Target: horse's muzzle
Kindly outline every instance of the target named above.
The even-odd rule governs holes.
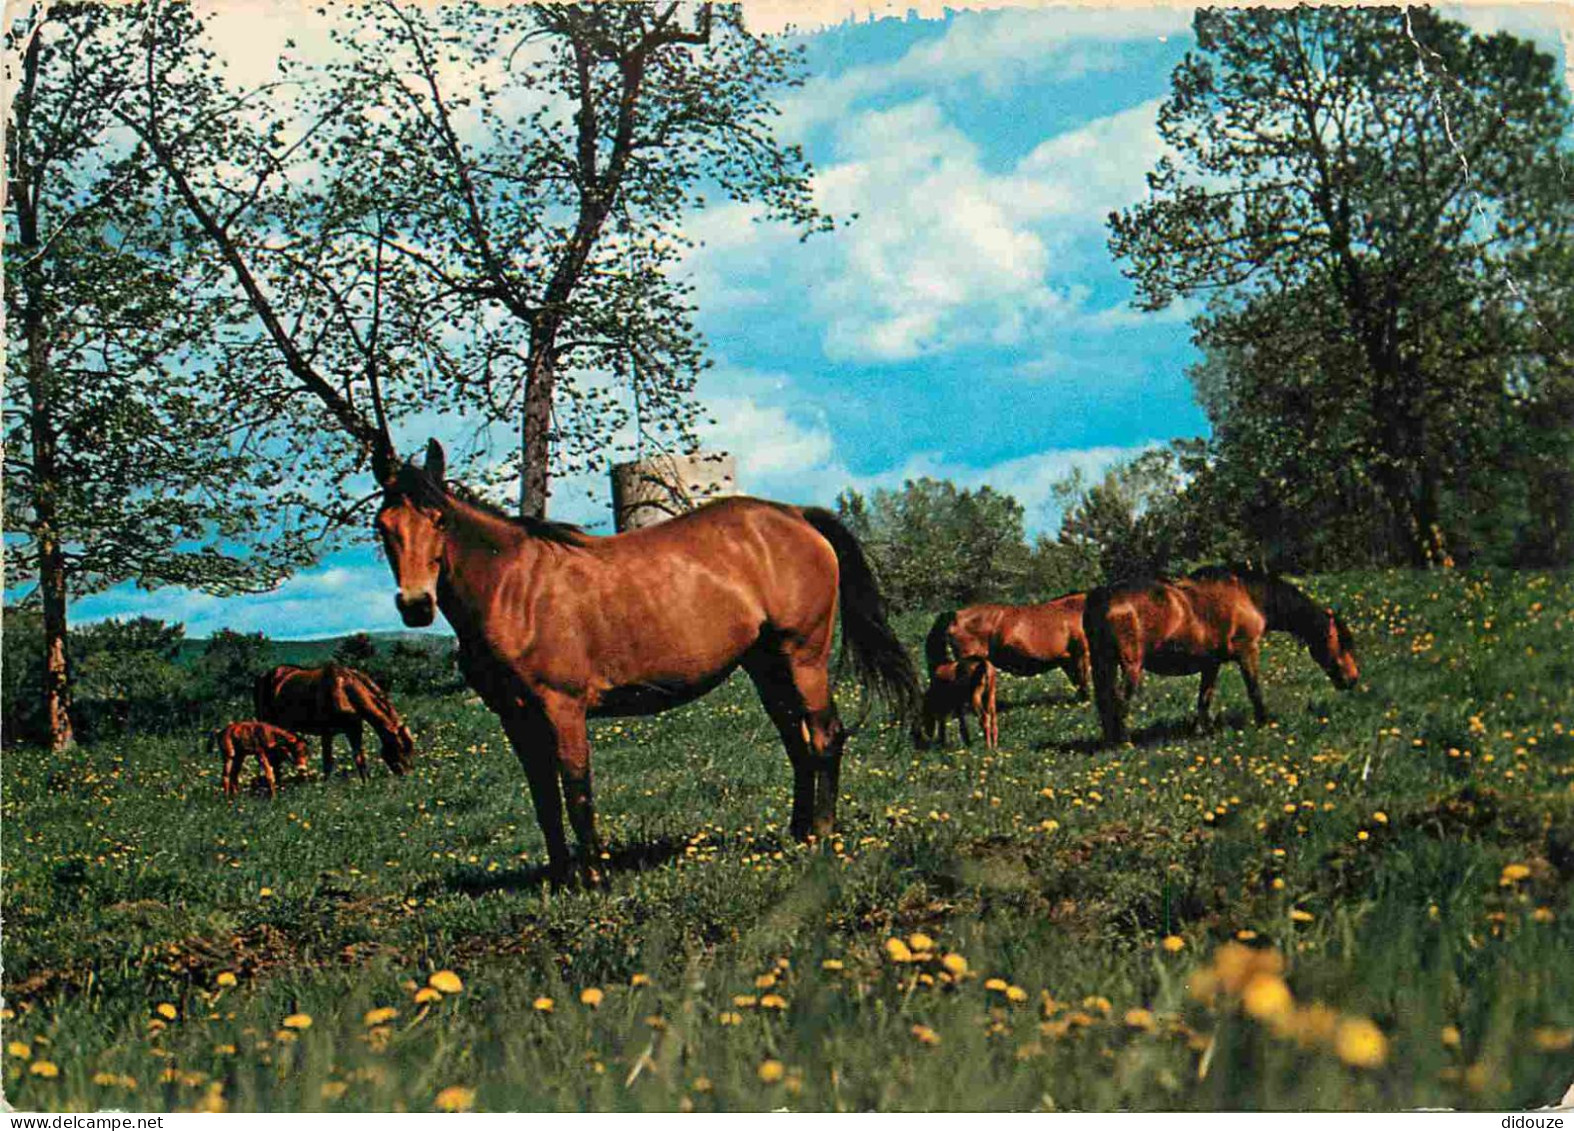
[[[425,627],[431,625],[435,618],[435,600],[429,592],[408,599],[402,594],[396,594],[395,602],[404,624],[408,627]]]

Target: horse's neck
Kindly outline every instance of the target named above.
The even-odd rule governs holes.
[[[540,558],[545,547],[522,528],[460,500],[454,500],[448,523],[438,595],[440,609],[462,639],[480,633],[488,600],[500,567],[517,563],[523,558]],[[528,563],[526,569],[535,569],[534,563]]]
[[[1288,632],[1307,643],[1311,642],[1320,626],[1321,619],[1319,607],[1306,595],[1287,583],[1275,580],[1268,580],[1263,583],[1264,595],[1260,602],[1266,618],[1268,630]]]

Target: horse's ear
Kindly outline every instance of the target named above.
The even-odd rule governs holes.
[[[440,484],[445,481],[446,458],[444,450],[439,441],[434,438],[429,440],[426,449],[425,470]]]
[[[373,449],[371,459],[373,475],[380,486],[386,486],[393,478],[395,467],[395,460],[390,450],[380,445],[375,445]]]

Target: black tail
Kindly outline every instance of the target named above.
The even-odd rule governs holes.
[[[955,610],[938,614],[925,639],[925,651],[928,675],[932,679],[937,668],[949,660],[949,630],[956,617]]]
[[[921,697],[916,673],[908,653],[887,622],[884,601],[864,553],[856,538],[832,513],[821,508],[803,508],[804,519],[833,546],[840,568],[840,589],[842,628],[842,664],[850,664],[860,682],[878,699],[883,700],[900,720],[916,715]]]

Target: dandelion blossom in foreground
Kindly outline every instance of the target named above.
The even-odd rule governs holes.
[[[442,1000],[442,994],[437,990],[429,986],[418,989],[414,996],[414,1001],[418,1004],[426,1004],[436,1002]]]
[[[1162,940],[1160,945],[1166,952],[1173,953],[1177,953],[1183,949],[1186,944],[1184,939],[1179,936],[1171,934],[1167,936]]]
[[[448,1112],[456,1112],[467,1111],[473,1107],[475,1100],[475,1091],[471,1088],[455,1085],[446,1088],[439,1092],[434,1100],[434,1105],[438,1110]]]
[[[1367,1068],[1379,1066],[1386,1060],[1388,1045],[1386,1037],[1374,1023],[1364,1018],[1349,1018],[1340,1023],[1335,1035],[1334,1048],[1341,1060],[1353,1066]]]
[[[441,970],[432,974],[429,979],[429,985],[443,994],[457,994],[463,991],[464,986],[460,978],[452,970]]]
[[[1530,876],[1532,869],[1521,863],[1510,863],[1503,868],[1499,882],[1501,886],[1509,886]]]
[[[299,1031],[310,1028],[313,1022],[312,1016],[304,1013],[298,1013],[287,1016],[282,1023],[285,1028]]]
[[[886,940],[885,949],[888,956],[893,962],[904,963],[911,962],[914,957],[906,942],[894,937]]]
[[[552,1013],[556,1005],[553,998],[543,996],[535,999],[532,1004],[533,1009],[539,1012],[546,1013]]]
[[[218,974],[215,980],[217,985],[225,988],[234,987],[237,983],[237,977],[233,972],[227,971],[223,971]]]
[[[782,1080],[785,1074],[785,1068],[780,1061],[773,1059],[767,1059],[760,1064],[757,1071],[758,1076],[761,1081],[768,1084],[773,1084]]]
[[[581,992],[580,997],[581,1003],[593,1008],[598,1007],[604,999],[604,993],[600,988],[594,987],[588,987]]]
[[[363,1024],[368,1027],[373,1027],[385,1024],[396,1018],[399,1012],[395,1007],[380,1007],[366,1012],[363,1018]]]
[[[59,1069],[52,1061],[40,1060],[32,1063],[29,1069],[32,1075],[50,1079],[57,1077],[59,1073]]]
[[[1259,973],[1250,978],[1242,992],[1242,1004],[1248,1014],[1261,1020],[1267,1020],[1283,1016],[1293,1008],[1293,998],[1289,989],[1281,978],[1273,974]]]
[[[956,953],[947,953],[941,960],[941,964],[945,970],[955,977],[960,977],[968,972],[968,963],[964,956]]]
[[[178,1015],[178,1011],[173,1004],[165,1002],[166,1003],[160,1003],[155,1007],[155,1011],[158,1015],[166,1020],[174,1021]]]

